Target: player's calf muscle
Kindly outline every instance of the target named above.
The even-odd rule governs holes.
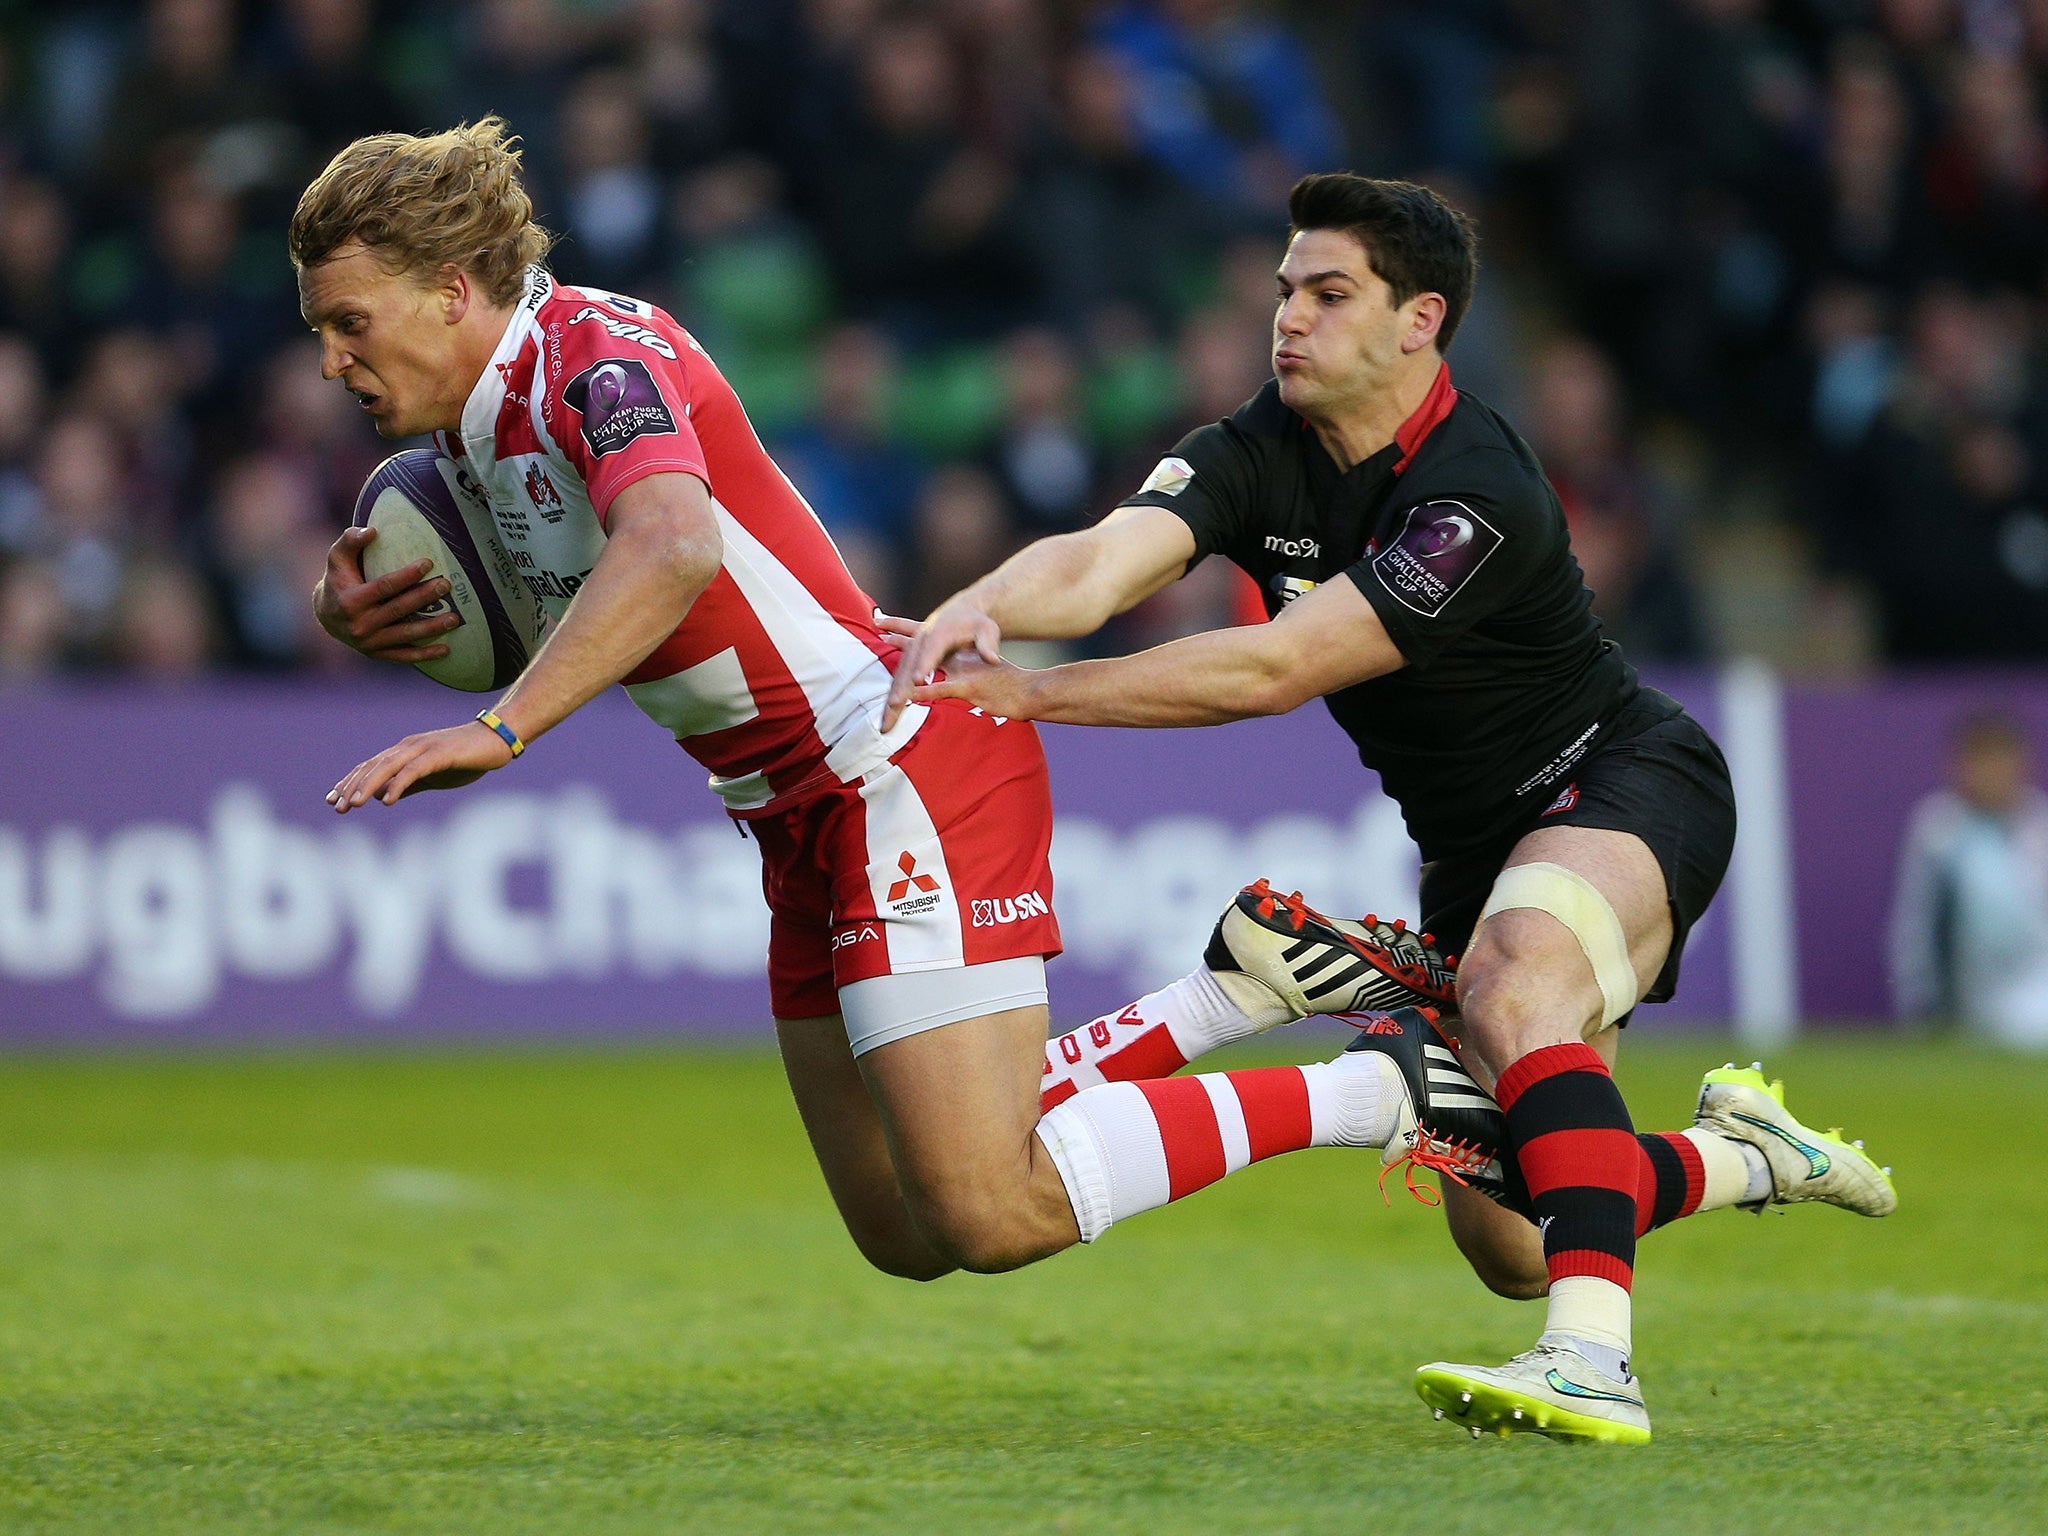
[[[936,1167],[906,1167],[901,1170],[905,1196],[914,1220],[932,1247],[958,1268],[977,1273],[1001,1272],[1021,1267],[1079,1242],[1079,1231],[1058,1174],[1031,1132],[1010,1162],[1000,1167],[963,1159]]]

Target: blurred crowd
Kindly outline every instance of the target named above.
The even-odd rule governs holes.
[[[2048,0],[542,0],[0,1],[0,673],[345,666],[311,623],[306,594],[365,474],[387,450],[316,364],[281,238],[298,191],[349,138],[500,113],[519,134],[561,275],[661,302],[706,343],[878,602],[914,615],[1027,539],[1099,518],[1186,429],[1226,414],[1262,384],[1286,189],[1304,171],[1341,167],[1428,181],[1480,221],[1485,276],[1450,360],[1458,383],[1507,410],[1540,452],[1567,508],[1599,612],[1637,656],[1692,660],[1743,648],[1703,581],[1701,549],[1770,520],[1810,559],[1816,604],[1837,584],[1860,595],[1881,654],[1895,660],[2048,656]],[[1108,644],[1132,645],[1243,615],[1245,594],[1227,571],[1205,569],[1127,618]]]

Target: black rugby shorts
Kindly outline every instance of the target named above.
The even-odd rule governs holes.
[[[1728,768],[1719,747],[1697,722],[1682,712],[1659,719],[1630,735],[1633,714],[1654,712],[1647,700],[1624,710],[1612,729],[1611,740],[1576,766],[1572,779],[1552,790],[1552,799],[1497,844],[1485,850],[1432,861],[1423,866],[1420,891],[1423,925],[1447,954],[1465,951],[1485,902],[1516,841],[1541,826],[1564,825],[1623,831],[1636,835],[1651,849],[1663,872],[1673,922],[1672,950],[1644,1002],[1663,1002],[1675,993],[1685,938],[1715,895],[1727,870],[1735,837],[1736,809]]]

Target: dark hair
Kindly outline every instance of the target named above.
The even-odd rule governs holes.
[[[1361,244],[1375,274],[1387,283],[1396,307],[1421,293],[1434,292],[1444,298],[1445,312],[1437,337],[1438,352],[1445,352],[1471,301],[1477,272],[1477,238],[1470,220],[1430,189],[1407,181],[1374,179],[1346,172],[1307,175],[1293,187],[1288,203],[1293,231],[1332,230],[1349,234]]]
[[[1950,747],[1955,754],[1962,755],[1985,751],[2027,751],[2030,744],[2028,734],[2017,717],[1998,709],[1980,709],[1964,715],[1951,726]]]

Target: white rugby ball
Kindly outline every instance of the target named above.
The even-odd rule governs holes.
[[[501,691],[520,675],[544,636],[547,615],[499,540],[486,496],[457,462],[431,449],[413,449],[388,458],[366,481],[354,508],[353,525],[375,529],[377,536],[363,551],[363,570],[370,580],[423,558],[433,562],[433,575],[449,580],[450,596],[422,611],[424,617],[453,609],[461,624],[438,639],[450,649],[447,657],[414,663],[420,672],[446,686],[468,692]]]

